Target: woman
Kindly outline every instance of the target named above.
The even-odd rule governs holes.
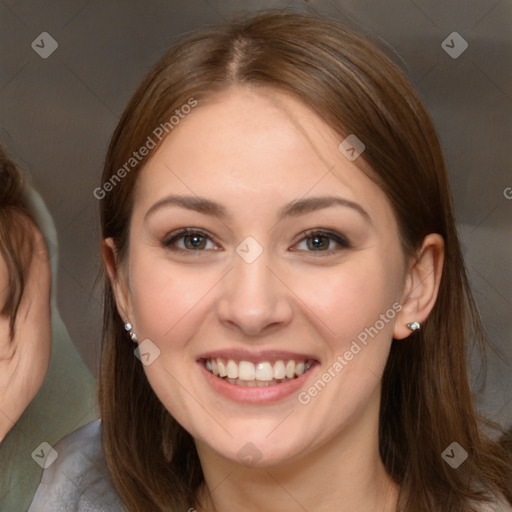
[[[511,510],[507,453],[480,432],[467,376],[465,346],[470,337],[483,338],[461,258],[442,153],[431,120],[408,80],[369,38],[348,27],[298,14],[269,12],[196,33],[172,48],[138,88],[113,135],[97,197],[101,200],[102,252],[106,273],[104,330],[100,382],[101,432],[98,424],[68,438],[61,452],[89,450],[97,475],[91,480],[83,464],[78,472],[62,458],[39,488],[33,510],[45,510],[44,503],[76,503],[79,495],[85,510],[191,511],[272,510],[450,511]],[[68,482],[53,480],[65,472]]]

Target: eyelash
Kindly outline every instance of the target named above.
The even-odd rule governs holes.
[[[339,251],[343,249],[350,249],[351,245],[347,237],[339,233],[334,232],[320,229],[310,229],[312,230],[307,230],[302,233],[303,237],[298,243],[317,237],[325,237],[341,246],[337,249],[331,249],[324,251],[305,251],[315,253],[315,252],[322,253],[331,254],[334,252]]]
[[[345,249],[350,249],[351,245],[348,239],[343,235],[338,233],[320,229],[314,229],[310,230],[307,230],[302,233],[303,237],[295,245],[312,238],[319,237],[324,237],[337,243],[341,248],[316,251],[305,251],[312,253],[326,254],[330,255],[334,252]],[[165,239],[162,243],[163,247],[174,252],[181,253],[201,252],[207,249],[198,250],[178,248],[174,245],[178,240],[183,239],[187,236],[197,235],[211,241],[208,234],[198,229],[185,228],[178,232],[170,235],[170,238]]]

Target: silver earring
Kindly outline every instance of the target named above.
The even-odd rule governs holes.
[[[408,323],[407,326],[410,330],[414,332],[415,331],[419,330],[421,327],[420,323],[416,321],[410,323]]]
[[[130,337],[132,341],[136,342],[137,341],[137,337],[136,333],[132,331],[133,328],[131,324],[129,322],[124,325],[125,330],[129,332]]]

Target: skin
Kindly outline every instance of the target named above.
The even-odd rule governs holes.
[[[50,266],[43,237],[36,227],[27,219],[26,226],[27,231],[31,231],[34,237],[34,255],[26,261],[30,261],[26,278],[26,284],[16,319],[14,340],[9,339],[9,328],[10,318],[0,316],[0,443],[21,416],[40,388],[46,375],[50,359],[51,343],[50,290],[51,285]],[[5,260],[0,255],[0,305],[5,303],[8,284],[8,274]]]
[[[339,152],[340,137],[314,113],[296,100],[276,91],[236,86],[202,103],[175,128],[143,169],[137,183],[127,259],[117,263],[114,241],[104,240],[103,257],[114,288],[120,316],[133,325],[140,341],[148,338],[160,349],[160,356],[144,369],[151,385],[166,408],[195,439],[205,478],[197,510],[337,511],[394,510],[399,490],[387,474],[378,454],[378,418],[382,374],[393,338],[403,339],[411,334],[406,322],[425,321],[436,299],[442,265],[443,243],[440,235],[428,235],[415,258],[406,258],[399,243],[398,228],[390,204],[380,189],[353,163]],[[396,302],[403,308],[308,405],[299,404],[296,394],[273,404],[240,404],[218,395],[207,383],[196,362],[199,355],[214,349],[282,350],[314,355],[319,365],[311,370],[305,390],[345,352],[363,329],[373,324]],[[278,213],[284,205],[302,198],[329,195],[353,201],[366,211],[370,220],[354,208],[337,205],[278,220]],[[144,217],[153,204],[170,194],[205,197],[224,206],[228,215],[223,219],[174,205],[163,207]],[[179,253],[161,244],[181,228],[198,228],[208,234],[202,249]],[[313,247],[302,232],[318,227],[345,235],[351,244],[348,249],[331,240],[324,253]],[[234,251],[248,235],[262,246],[263,254],[249,264]],[[243,466],[236,455],[248,441],[257,446],[261,459],[252,467]],[[185,241],[182,237],[173,244],[187,251]]]

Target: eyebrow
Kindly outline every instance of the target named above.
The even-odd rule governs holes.
[[[305,198],[293,201],[282,208],[278,214],[278,221],[286,217],[295,217],[332,206],[341,206],[350,208],[358,212],[367,222],[372,223],[372,218],[362,206],[355,202],[335,196],[321,196],[317,197]],[[163,198],[158,201],[151,206],[146,213],[144,218],[165,207],[176,206],[180,207],[222,219],[228,217],[227,210],[220,204],[208,199],[197,196],[189,196],[171,195]]]

